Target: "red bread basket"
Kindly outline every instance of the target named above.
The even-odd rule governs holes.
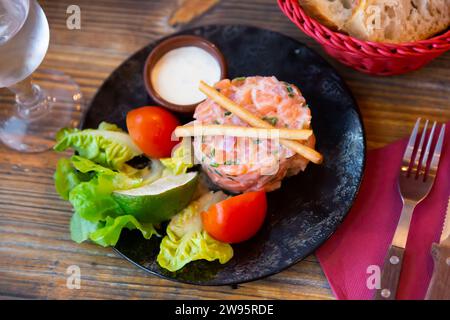
[[[429,39],[410,43],[395,44],[381,43],[366,41],[362,41],[342,33],[333,31],[318,22],[307,15],[300,6],[298,0],[278,0],[278,5],[287,17],[301,29],[305,33],[319,42],[327,53],[342,63],[359,71],[366,73],[377,75],[392,75],[405,73],[420,68],[446,51],[450,49],[450,31]]]

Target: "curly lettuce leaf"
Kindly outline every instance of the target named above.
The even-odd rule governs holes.
[[[189,168],[193,167],[193,162],[188,151],[189,146],[186,145],[183,140],[183,142],[175,148],[172,154],[171,158],[166,158],[160,159],[161,163],[168,169],[171,174],[177,175],[186,173]]]
[[[160,236],[152,224],[140,223],[133,215],[125,215],[114,218],[108,217],[103,221],[93,222],[82,218],[79,214],[75,213],[72,217],[70,225],[71,237],[73,241],[80,243],[89,240],[97,244],[105,247],[108,246],[114,246],[117,242],[123,229],[126,228],[130,230],[139,229],[145,239],[149,239],[154,235]]]
[[[76,242],[79,243],[83,242],[89,239],[89,235],[103,225],[103,223],[99,221],[93,222],[82,218],[79,214],[75,212],[72,216],[70,223],[71,239]]]
[[[70,158],[71,163],[75,169],[82,173],[94,172],[94,173],[111,175],[115,175],[117,173],[116,172],[110,169],[96,163],[92,161],[81,157],[76,155],[75,155]]]
[[[74,208],[75,212],[85,219],[93,222],[104,219],[108,216],[115,217],[124,214],[123,210],[111,195],[113,191],[129,189],[137,187],[142,184],[142,179],[133,179],[122,173],[114,171],[96,164],[89,160],[76,156],[72,156],[72,163],[76,169],[83,173],[89,172],[95,176],[89,181],[81,182],[70,191],[69,200]]]
[[[65,200],[69,200],[69,195],[70,191],[83,181],[87,181],[90,179],[89,175],[78,172],[73,166],[70,160],[66,158],[62,158],[58,160],[57,168],[54,175],[55,184],[55,188],[58,194]]]
[[[64,200],[69,200],[74,207],[75,211],[88,220],[95,221],[102,217],[109,215],[115,216],[123,214],[122,210],[116,202],[112,199],[111,194],[114,190],[128,189],[140,186],[144,180],[141,178],[132,178],[123,173],[114,171],[79,156],[72,156],[70,159],[62,158],[58,161],[57,169],[54,175],[56,190]]]
[[[143,178],[132,178],[123,173],[114,171],[79,156],[73,156],[69,159],[60,159],[55,174],[55,188],[62,198],[70,201],[76,213],[86,220],[94,222],[104,219],[108,216],[114,217],[125,214],[120,206],[111,196],[112,192],[116,190],[121,190],[139,187],[143,182]]]
[[[149,239],[152,235],[157,233],[153,225],[140,223],[133,215],[125,215],[121,208],[111,195],[114,190],[127,189],[137,187],[142,183],[142,178],[136,179],[131,178],[123,173],[114,171],[79,156],[72,156],[71,160],[63,161],[66,166],[68,161],[73,170],[81,174],[89,174],[92,178],[88,181],[83,181],[78,183],[69,193],[69,200],[74,208],[75,212],[72,217],[70,226],[72,239],[77,242],[80,243],[89,239],[95,243],[104,246],[112,246],[116,244],[123,228],[134,229],[139,229],[145,238]]]
[[[163,239],[160,246],[160,251],[158,255],[157,260],[160,266],[172,272],[179,270],[192,261],[203,259],[210,261],[217,260],[222,264],[227,262],[233,257],[233,249],[229,244],[218,241],[211,237],[203,228],[201,217],[201,212],[207,209],[213,204],[222,200],[227,197],[223,193],[219,192],[215,194],[209,193],[203,196],[198,200],[193,202],[177,215],[173,217],[167,228],[167,234]]]
[[[137,156],[143,153],[134,143],[128,134],[120,130],[117,126],[106,123],[101,123],[98,129],[88,129],[82,130],[65,128],[60,130],[56,136],[56,144],[53,149],[60,152],[70,148],[74,149],[82,157],[91,160],[103,166],[114,169],[120,169],[128,161]]]
[[[112,216],[114,217],[125,214],[117,202],[113,199],[111,195],[114,190],[113,178],[110,176],[100,176],[88,182],[85,182],[78,185],[69,193],[69,200],[73,207],[75,212],[85,219],[93,222],[104,219],[108,216]]]
[[[119,239],[122,229],[125,228],[132,230],[136,229],[140,230],[142,234],[145,239],[150,239],[152,235],[158,235],[158,234],[153,225],[148,223],[140,223],[134,216],[130,215],[124,215],[115,218],[107,217],[106,222],[104,226],[96,230],[89,235],[89,239],[95,243],[104,246],[114,246]]]

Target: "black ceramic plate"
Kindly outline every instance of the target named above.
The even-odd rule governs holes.
[[[225,266],[215,262],[198,261],[191,263],[175,274],[160,268],[156,261],[160,240],[155,237],[147,241],[137,232],[124,231],[116,247],[117,251],[128,260],[147,271],[159,276],[182,282],[205,285],[235,284],[254,280],[277,273],[305,258],[321,245],[336,229],[351,207],[361,182],[365,158],[365,142],[363,128],[357,104],[343,81],[329,64],[316,53],[303,44],[281,34],[252,27],[238,26],[207,26],[181,32],[184,34],[193,34],[207,38],[221,49],[227,59],[229,78],[254,75],[275,76],[279,79],[298,85],[310,106],[312,114],[312,125],[317,138],[317,149],[324,155],[324,165],[310,164],[305,172],[284,180],[281,189],[268,194],[269,209],[265,224],[257,235],[247,242],[233,246],[234,256]],[[142,75],[145,59],[157,42],[150,44],[132,56],[113,72],[99,90],[92,102],[84,123],[85,128],[96,127],[102,121],[114,122],[124,128],[126,115],[129,110],[141,106],[155,104],[145,91]]]

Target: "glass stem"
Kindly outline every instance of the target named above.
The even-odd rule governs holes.
[[[31,76],[30,76],[8,88],[10,90],[17,96],[15,98],[17,110],[20,117],[27,120],[31,121],[34,119],[40,118],[48,112],[50,106],[50,102],[48,98],[43,91],[37,84],[33,84]]]

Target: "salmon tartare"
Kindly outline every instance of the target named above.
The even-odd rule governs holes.
[[[294,175],[305,169],[309,161],[300,155],[280,144],[276,137],[248,138],[241,138],[229,136],[195,136],[193,142],[195,155],[197,160],[213,182],[223,189],[233,192],[239,192],[260,190],[271,191],[279,188],[284,177]],[[253,114],[277,128],[300,129],[311,129],[311,115],[310,110],[299,89],[294,85],[280,81],[275,77],[267,77],[255,76],[238,78],[231,80],[225,79],[217,83],[214,87],[222,94]],[[194,124],[209,125],[227,125],[249,127],[247,123],[221,107],[211,99],[207,99],[196,107],[194,118]],[[314,149],[315,138],[312,134],[309,139],[300,143]]]

